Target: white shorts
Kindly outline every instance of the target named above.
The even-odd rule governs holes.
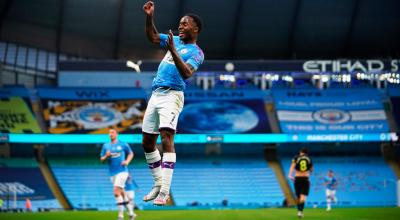
[[[326,189],[326,196],[329,197],[335,197],[336,191],[337,190],[334,190]]]
[[[147,106],[143,120],[143,124],[142,131],[146,133],[155,134],[159,134],[159,130],[163,128],[174,129],[172,130],[176,131],[178,120],[179,115],[183,109],[184,99],[183,91],[157,89],[159,90],[153,91],[153,92]]]
[[[129,173],[127,172],[121,172],[113,176],[111,176],[111,181],[114,187],[119,187],[123,189],[125,188],[125,184],[127,180]]]

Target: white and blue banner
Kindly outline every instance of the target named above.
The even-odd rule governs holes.
[[[273,92],[278,118],[282,133],[342,133],[351,132],[364,133],[385,132],[389,131],[386,115],[383,107],[379,91],[372,89],[331,89],[327,90],[307,89],[296,90],[286,89],[276,89]]]

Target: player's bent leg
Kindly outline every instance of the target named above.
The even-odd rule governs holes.
[[[124,215],[123,214],[125,202],[124,201],[123,193],[123,189],[117,186],[114,186],[114,197],[115,195],[116,204],[118,208],[118,220],[122,220],[124,219]]]
[[[326,202],[327,206],[326,211],[330,211],[331,209],[331,204],[332,198],[331,191],[328,189],[326,189]]]
[[[295,188],[297,199],[297,211],[298,209],[297,215],[300,219],[301,218],[304,216],[303,213],[305,199],[304,192],[304,184],[301,178],[297,178],[296,176],[295,181]]]
[[[306,199],[306,195],[302,194],[300,194],[298,206],[298,208],[299,206],[297,215],[299,218],[303,218],[304,216],[303,210],[304,210],[305,203]]]
[[[161,136],[163,152],[162,171],[162,183],[159,195],[153,202],[156,205],[166,205],[169,198],[170,189],[174,168],[176,161],[176,157],[174,145],[174,137],[177,126],[179,115],[182,110],[183,106],[184,99],[183,92],[171,91],[165,97],[166,99],[160,102],[159,117],[159,129]]]
[[[333,201],[336,205],[338,201],[337,202],[336,191],[337,190],[332,190],[332,203]]]
[[[301,198],[301,185],[299,181],[300,181],[300,180],[296,178],[295,181],[295,186],[296,196],[297,212],[298,210],[297,215],[300,219],[302,215],[301,206],[300,200]]]
[[[162,143],[163,152],[166,153],[175,153],[174,142],[175,131],[173,128],[165,127],[161,127],[160,130],[161,139]]]
[[[115,175],[113,179],[115,181],[113,182],[114,188],[114,194],[116,201],[116,202],[118,209],[118,220],[123,219],[124,215],[124,209],[125,203],[124,199],[125,195],[125,191],[124,190],[126,181],[128,177],[128,172],[121,172],[116,175]]]
[[[146,159],[154,181],[154,184],[152,189],[143,199],[145,202],[153,200],[156,198],[161,188],[162,180],[161,158],[160,153],[155,147],[158,136],[158,134],[152,134],[143,132],[143,146],[145,153],[145,157]]]
[[[130,191],[125,191],[125,204],[128,212],[129,218],[130,220],[134,220],[135,219],[137,215],[134,212],[134,198],[135,192],[132,190],[128,190]]]
[[[150,153],[156,150],[156,142],[159,134],[157,133],[152,133],[144,132],[143,130],[142,135],[143,133],[142,142],[143,148],[145,152],[146,153]]]
[[[298,207],[297,217],[299,218],[303,218],[304,216],[303,212],[304,206],[305,198],[303,194],[300,194],[298,198],[298,203],[297,207]]]
[[[161,128],[160,130],[161,134],[163,150],[164,151],[163,155],[162,168],[162,183],[159,195],[157,197],[154,201],[154,205],[166,205],[169,198],[170,189],[174,168],[176,161],[176,155],[173,142],[174,140],[175,130],[168,128]]]
[[[331,198],[329,197],[327,197],[327,201],[325,202],[327,202],[327,206],[326,211],[330,211],[331,209]]]
[[[145,152],[145,157],[149,167],[152,170],[158,167],[161,167],[161,157],[159,152],[155,145],[158,137],[158,134],[152,134],[143,132],[143,141],[142,139],[143,148]],[[160,183],[155,185],[161,185],[161,177],[158,176],[157,173],[152,172],[153,177],[155,182],[159,182]]]

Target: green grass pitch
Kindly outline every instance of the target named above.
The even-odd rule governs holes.
[[[165,220],[169,219],[178,220],[249,220],[268,219],[289,220],[297,219],[295,207],[291,209],[285,208],[270,208],[266,209],[244,210],[177,210],[137,211],[138,216],[136,220]],[[400,219],[400,208],[335,208],[330,212],[326,212],[325,209],[313,209],[309,208],[304,211],[305,216],[304,219],[343,220],[369,220],[371,219],[396,220]],[[12,213],[0,213],[0,220],[14,220],[18,219],[25,220],[87,220],[91,219],[96,220],[117,220],[117,212],[89,211],[71,211],[67,212],[32,213],[20,213],[16,214]]]

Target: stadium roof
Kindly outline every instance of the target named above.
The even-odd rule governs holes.
[[[170,29],[177,29],[179,18],[189,12],[197,13],[203,18],[204,28],[199,40],[200,47],[204,50],[207,59],[286,59],[394,57],[400,57],[400,1],[396,0],[156,0],[156,24],[160,33]],[[31,46],[87,57],[114,59],[159,59],[163,53],[147,41],[144,34],[144,15],[141,9],[146,0],[1,0],[0,5],[0,40],[20,43]]]

